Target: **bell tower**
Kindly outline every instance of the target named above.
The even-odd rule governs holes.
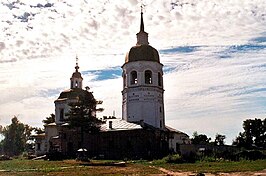
[[[163,66],[160,62],[159,54],[156,49],[149,45],[148,38],[148,34],[144,30],[144,26],[143,13],[141,9],[140,31],[137,34],[137,41],[136,46],[133,46],[127,54],[126,56],[124,65],[122,66],[123,86],[122,94],[123,98],[122,107],[122,119],[123,119],[129,122],[143,122],[157,128],[163,129],[165,128],[164,105],[163,72],[162,68]]]
[[[82,89],[82,83],[83,79],[80,72],[77,70],[79,69],[78,62],[78,57],[76,57],[76,61],[75,72],[73,73],[71,78],[70,79],[70,88],[72,89],[77,88]]]

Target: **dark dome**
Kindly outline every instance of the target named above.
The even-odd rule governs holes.
[[[76,73],[75,71],[72,75],[72,78],[82,78],[81,73],[76,71]]]
[[[149,45],[138,45],[133,47],[132,47],[129,52],[126,56],[125,61],[125,63],[137,61],[152,61],[160,63],[159,55],[157,50],[151,46]]]
[[[93,96],[92,92],[87,92],[89,91],[85,90],[79,88],[76,88],[72,89],[66,90],[60,93],[60,95],[56,101],[59,101],[63,99],[75,99],[79,98],[79,100],[86,101],[96,101]]]

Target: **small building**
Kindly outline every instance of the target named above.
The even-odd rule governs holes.
[[[171,152],[178,153],[180,152],[180,145],[187,144],[191,144],[191,142],[188,135],[187,134],[177,130],[168,126],[166,126],[166,128],[169,133],[169,149]]]

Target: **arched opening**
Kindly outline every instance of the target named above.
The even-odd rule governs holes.
[[[74,84],[72,80],[71,82],[71,88],[75,87],[74,86]]]
[[[150,70],[146,70],[145,73],[145,84],[152,84],[152,72]]]
[[[137,80],[138,82],[137,77],[137,72],[136,71],[132,71],[131,74],[131,84],[137,84]]]
[[[60,109],[60,121],[64,120],[64,109]]]
[[[124,87],[128,86],[126,84],[126,74],[123,74],[123,87]]]
[[[158,86],[162,86],[162,76],[160,72],[158,72]]]

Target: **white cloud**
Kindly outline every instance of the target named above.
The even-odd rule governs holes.
[[[190,133],[196,130],[205,132],[214,136],[215,130],[231,137],[237,135],[236,131],[240,131],[242,120],[255,116],[263,117],[265,113],[265,61],[265,51],[266,17],[266,2],[263,0],[247,1],[216,0],[212,1],[205,0],[199,1],[189,0],[173,1],[145,0],[144,17],[145,29],[149,34],[149,41],[152,46],[162,51],[161,60],[165,67],[177,68],[164,75],[165,85],[166,120],[179,129]],[[10,123],[6,119],[18,114],[25,122],[37,125],[54,110],[53,101],[61,90],[69,88],[69,78],[74,69],[76,53],[79,57],[80,71],[107,69],[122,66],[125,54],[136,42],[135,34],[139,31],[140,17],[140,1],[136,0],[120,1],[110,1],[106,0],[96,1],[26,0],[21,1],[9,0],[9,2],[0,2],[0,52],[0,80],[2,96],[0,103],[0,119],[2,123]],[[118,117],[121,115],[121,94],[122,84],[120,78],[95,82],[96,74],[84,75],[84,84],[90,86],[94,92],[96,98],[104,101],[105,115],[111,115],[114,109]],[[174,51],[177,46],[184,46],[183,50],[189,45],[191,51]],[[255,44],[262,47],[259,49],[254,48]],[[168,52],[161,49],[173,49]],[[50,6],[44,7],[51,2]]]

